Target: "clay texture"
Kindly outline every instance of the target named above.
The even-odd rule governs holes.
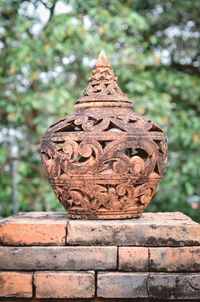
[[[76,101],[74,114],[58,121],[48,128],[42,140],[41,149],[42,163],[51,185],[56,196],[67,211],[70,218],[105,219],[119,219],[139,217],[150,201],[163,174],[167,159],[167,144],[165,136],[161,128],[153,122],[133,112],[131,101],[126,97],[117,84],[117,80],[104,53],[102,51],[96,63],[97,70],[92,71],[93,75],[89,79],[89,84],[81,97]]]

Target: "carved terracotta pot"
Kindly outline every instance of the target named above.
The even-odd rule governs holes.
[[[70,218],[105,219],[121,219],[139,217],[150,201],[162,176],[167,159],[167,144],[165,136],[161,128],[153,122],[133,112],[131,103],[117,85],[117,79],[110,67],[109,61],[102,51],[96,63],[96,68],[89,80],[89,84],[83,94],[75,103],[75,113],[58,121],[48,128],[42,140],[41,149],[42,163],[51,185],[56,196],[68,213]]]

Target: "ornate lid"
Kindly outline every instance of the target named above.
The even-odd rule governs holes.
[[[75,106],[75,110],[83,109],[87,108],[110,107],[115,107],[132,108],[132,104],[130,100],[126,96],[119,87],[117,83],[118,78],[114,74],[113,70],[110,69],[110,64],[108,59],[103,50],[102,50],[97,60],[96,65],[96,70],[93,70],[92,73],[93,75],[88,79],[89,83],[82,96],[76,101]]]

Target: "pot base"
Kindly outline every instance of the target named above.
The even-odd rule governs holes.
[[[75,219],[90,220],[110,220],[125,219],[138,218],[143,214],[141,213],[128,213],[110,214],[91,214],[93,213],[83,214],[84,213],[80,214],[70,213],[68,211],[68,218],[70,219],[77,220]]]

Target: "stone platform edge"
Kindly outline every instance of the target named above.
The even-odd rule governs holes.
[[[0,301],[32,301],[36,302],[45,301],[61,301],[75,299],[86,301],[115,300],[131,299],[131,301],[179,300],[190,301],[200,301],[200,225],[181,213],[144,213],[140,219],[105,221],[68,220],[65,213],[55,213],[31,212],[9,217],[0,221]]]
[[[180,212],[143,213],[141,217],[137,219],[119,220],[68,220],[66,213],[58,212],[24,212],[14,216],[9,217],[0,221],[0,245],[11,246],[32,246],[36,245],[47,246],[63,246],[67,245],[94,246],[154,246],[169,246],[173,247],[178,246],[200,246],[200,224],[193,221],[187,216]]]

